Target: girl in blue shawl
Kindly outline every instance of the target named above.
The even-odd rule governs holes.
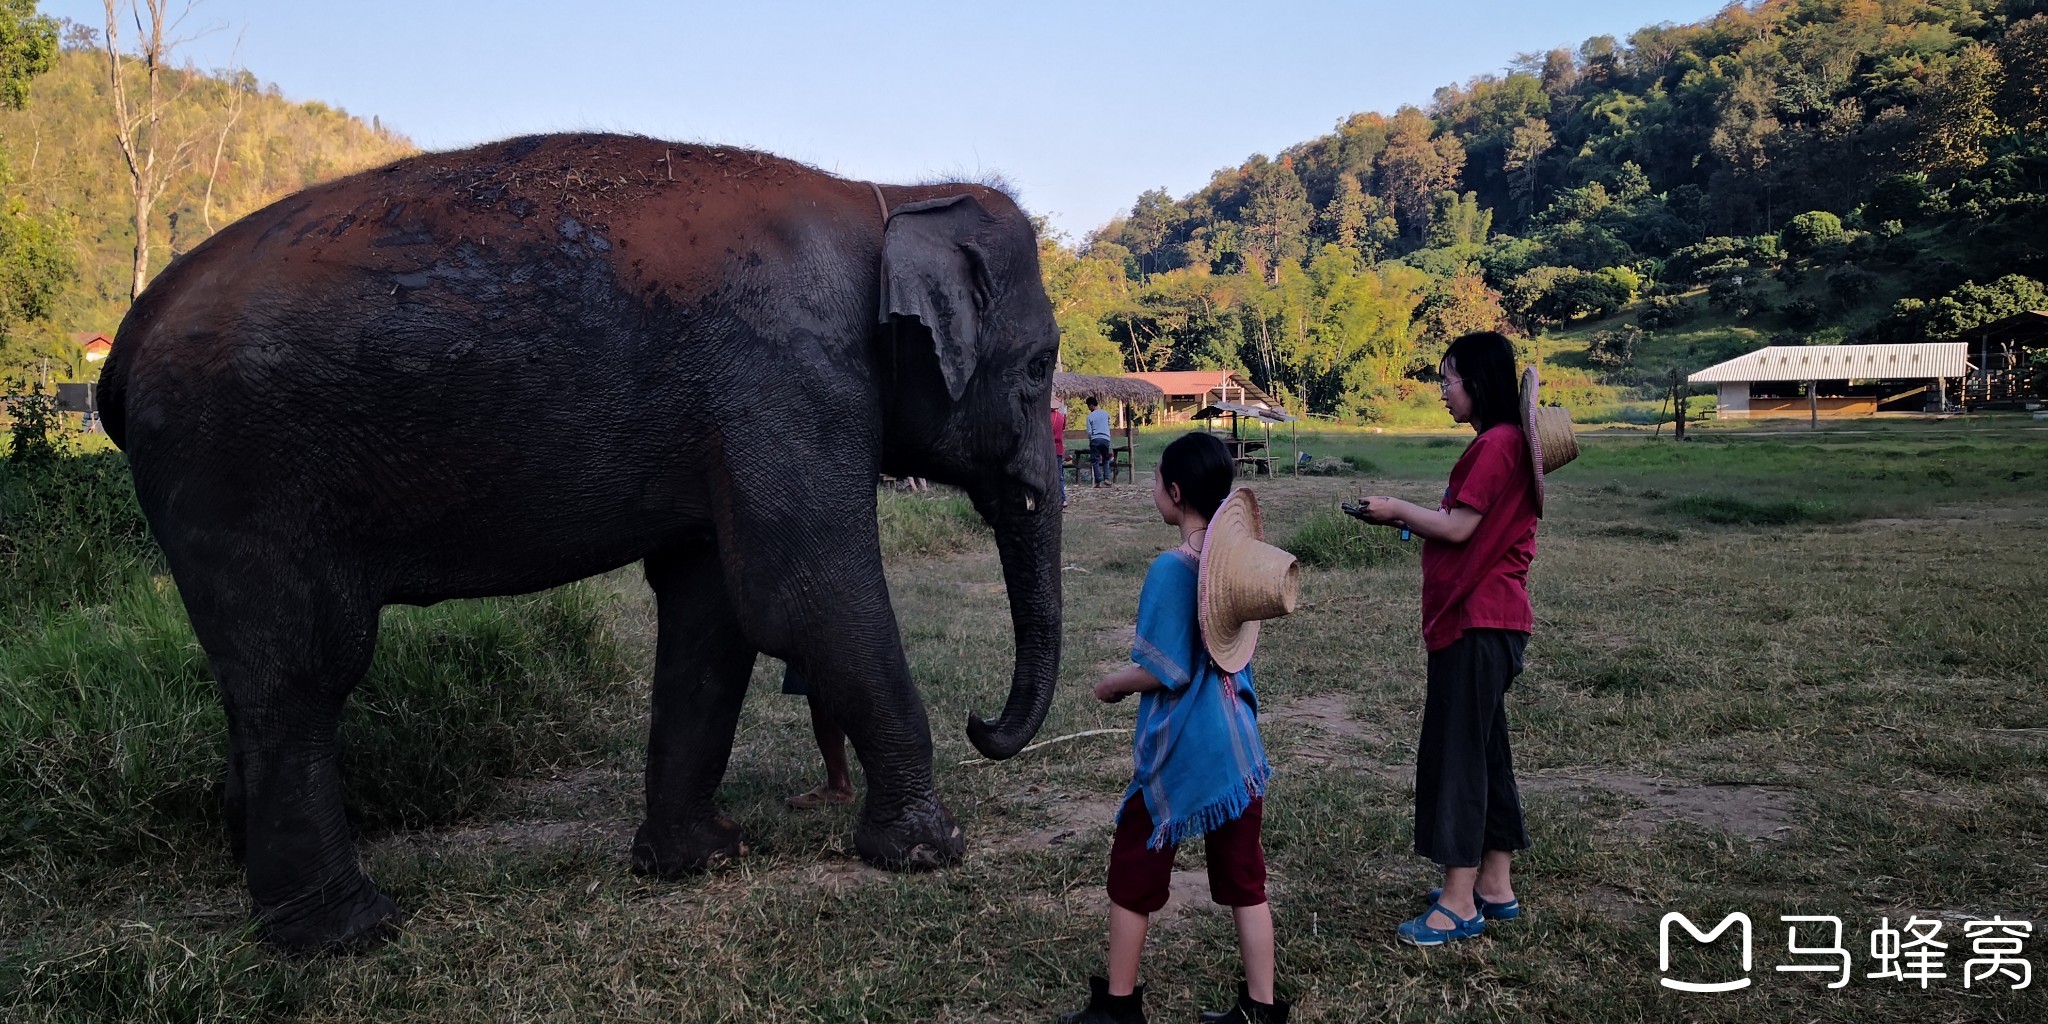
[[[1142,989],[1136,982],[1150,915],[1166,904],[1176,846],[1199,835],[1205,841],[1212,899],[1233,909],[1245,971],[1237,1005],[1220,1014],[1203,1014],[1204,1022],[1285,1022],[1289,1004],[1275,998],[1273,926],[1265,890],[1266,871],[1260,836],[1263,794],[1270,770],[1257,729],[1251,667],[1225,674],[1209,657],[1199,631],[1197,589],[1199,558],[1209,522],[1231,490],[1235,469],[1227,448],[1213,436],[1199,432],[1176,440],[1163,451],[1156,475],[1154,499],[1164,523],[1179,527],[1183,544],[1155,558],[1141,591],[1132,664],[1110,674],[1094,686],[1095,697],[1110,704],[1141,693],[1135,737],[1135,769],[1118,821],[1108,879],[1110,910],[1108,979],[1092,976],[1089,1006],[1061,1018],[1062,1024],[1143,1024]]]

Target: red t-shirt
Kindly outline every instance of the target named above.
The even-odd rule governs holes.
[[[1483,516],[1471,537],[1461,544],[1425,540],[1422,552],[1422,606],[1423,636],[1427,649],[1435,651],[1455,643],[1469,628],[1493,628],[1532,633],[1533,614],[1526,586],[1527,571],[1535,555],[1538,515],[1526,444],[1519,426],[1503,424],[1492,427],[1474,438],[1453,469],[1440,509],[1467,506]]]
[[[1063,461],[1065,456],[1064,440],[1063,436],[1066,428],[1067,417],[1063,408],[1054,408],[1050,415],[1053,447],[1057,456]]]

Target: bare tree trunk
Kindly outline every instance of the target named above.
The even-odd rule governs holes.
[[[134,209],[135,239],[131,299],[138,297],[148,282],[150,219],[156,200],[185,161],[189,140],[174,145],[160,162],[158,127],[168,101],[160,93],[161,71],[173,43],[165,37],[167,29],[174,30],[182,15],[165,24],[167,0],[129,0],[125,5],[138,34],[139,51],[136,58],[144,70],[144,95],[139,106],[131,101],[123,68],[124,60],[119,48],[120,0],[103,0],[105,15],[104,51],[107,57],[116,138],[128,170]]]
[[[210,168],[202,208],[202,218],[204,227],[209,237],[214,231],[210,216],[211,200],[226,139],[238,119],[242,109],[242,93],[239,82],[231,81],[229,85],[229,105],[227,117],[223,124],[217,140],[216,148]]]

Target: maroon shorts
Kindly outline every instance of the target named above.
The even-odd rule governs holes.
[[[1146,845],[1155,827],[1140,795],[1133,795],[1122,811],[1112,847],[1108,880],[1108,895],[1114,904],[1137,913],[1152,914],[1167,904],[1176,848],[1150,849]],[[1261,842],[1262,799],[1253,799],[1242,815],[1203,836],[1212,900],[1226,907],[1250,907],[1266,903],[1266,868]]]

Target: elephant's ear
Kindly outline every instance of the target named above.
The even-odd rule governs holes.
[[[953,400],[960,400],[977,367],[980,322],[991,301],[993,285],[984,252],[977,239],[992,221],[984,206],[969,195],[907,203],[891,212],[883,237],[881,323],[890,323],[892,317],[916,318],[929,330],[941,371]]]

